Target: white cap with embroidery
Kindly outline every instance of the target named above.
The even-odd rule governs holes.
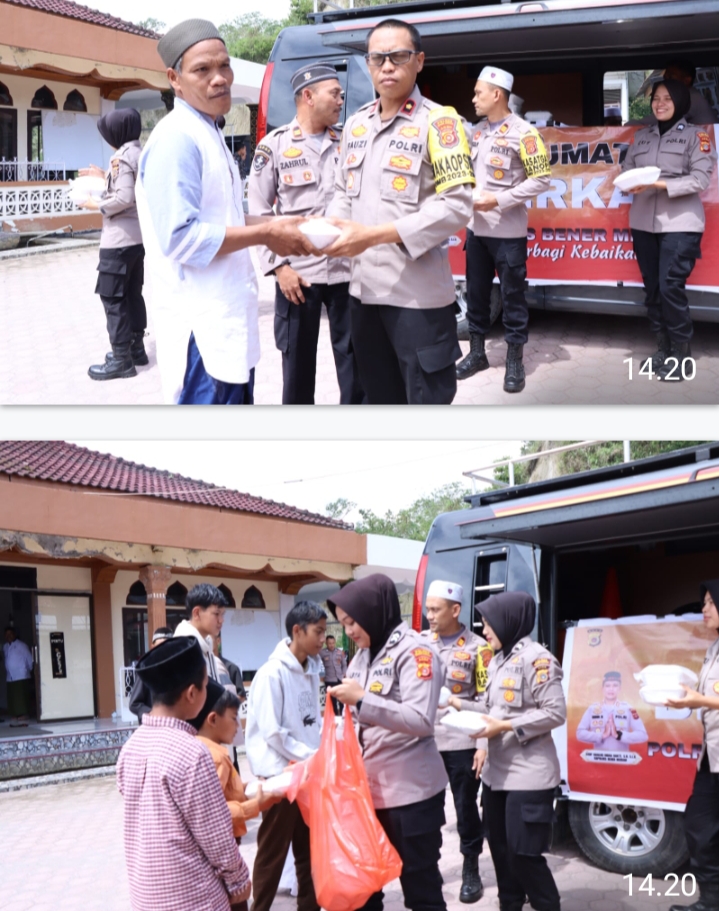
[[[508,72],[498,68],[494,67],[485,66],[479,75],[478,80],[494,85],[511,92],[513,86],[514,76]]]
[[[461,603],[463,599],[463,590],[462,586],[455,583],[438,580],[434,580],[430,585],[427,592],[427,597],[439,597],[444,599]]]

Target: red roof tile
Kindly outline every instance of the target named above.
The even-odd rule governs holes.
[[[285,504],[224,488],[169,472],[131,462],[113,455],[100,453],[69,443],[57,441],[0,441],[0,473],[48,481],[143,495],[181,502],[226,509],[341,529],[352,529],[349,524]]]
[[[6,2],[40,11],[63,16],[88,22],[105,27],[127,32],[140,36],[159,40],[160,35],[151,30],[143,28],[135,24],[67,0],[0,0],[0,2]]]

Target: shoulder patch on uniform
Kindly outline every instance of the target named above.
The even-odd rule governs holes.
[[[256,149],[253,161],[253,170],[259,172],[265,167],[272,157],[273,151],[269,146],[263,144],[259,144]]]
[[[523,167],[527,178],[551,176],[550,160],[543,140],[539,132],[533,126],[528,132],[521,136],[519,152]]]
[[[702,131],[697,134],[700,146],[700,151],[704,153],[711,153],[711,142],[709,134],[704,131]]]
[[[387,647],[391,647],[395,645],[400,639],[402,634],[399,630],[395,630],[389,638],[387,642]]]
[[[549,678],[548,671],[545,669],[538,669],[536,675],[536,683],[541,684],[547,682]]]
[[[494,655],[494,652],[490,645],[486,645],[484,646],[480,646],[478,650],[478,656],[482,665],[486,668],[488,667],[491,660]]]
[[[539,658],[532,662],[532,666],[535,668],[548,668],[551,663],[551,659],[545,657]]]
[[[428,150],[433,173],[436,193],[440,194],[446,190],[463,184],[476,185],[469,146],[464,129],[454,108],[446,106],[433,108],[429,115]]]
[[[685,128],[685,124],[680,123],[680,124],[677,125],[677,131],[683,131]]]
[[[412,654],[416,663],[416,673],[418,678],[428,680],[432,678],[433,670],[432,666],[433,656],[432,650],[427,648],[414,648]]]

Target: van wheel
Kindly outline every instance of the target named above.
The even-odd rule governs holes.
[[[600,801],[569,801],[569,822],[576,841],[587,858],[602,869],[622,874],[663,876],[681,866],[689,858],[684,832],[682,814],[656,808],[605,803]]]
[[[469,328],[466,313],[467,309],[466,292],[466,282],[455,282],[457,327],[458,339],[461,341],[469,341]],[[496,284],[492,286],[490,309],[490,325],[494,325],[500,316],[502,311],[502,301],[499,288]]]

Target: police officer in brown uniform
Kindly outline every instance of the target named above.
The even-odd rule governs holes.
[[[684,815],[685,830],[690,856],[690,869],[696,878],[700,893],[700,898],[689,906],[674,904],[669,911],[719,911],[719,638],[715,638],[707,651],[701,671],[697,691],[688,688],[684,699],[668,702],[671,707],[701,709],[701,719],[704,729],[704,739],[693,790]],[[719,578],[702,583],[701,588],[703,624],[708,629],[719,635]]]
[[[481,736],[488,738],[488,753],[478,750],[477,765],[483,784],[484,823],[496,872],[501,911],[521,911],[526,897],[534,911],[560,911],[560,896],[543,854],[549,847],[552,828],[554,791],[560,780],[560,766],[550,731],[566,722],[566,705],[561,683],[563,671],[550,652],[531,638],[536,616],[535,601],[523,592],[509,592],[491,596],[479,606],[485,635],[495,654],[489,665],[487,687],[476,703],[461,705],[484,714],[488,726]]]
[[[100,211],[103,216],[98,277],[95,292],[99,294],[105,311],[108,334],[112,348],[104,363],[89,367],[88,374],[92,380],[106,380],[136,376],[136,365],[144,366],[149,363],[143,340],[147,323],[146,309],[143,294],[145,253],[135,199],[135,186],[140,155],[141,117],[135,109],[121,109],[105,115],[98,120],[98,130],[103,138],[114,150],[107,173],[94,166],[79,172],[83,175],[106,177],[106,191],[99,201],[91,199],[80,207]]]
[[[435,579],[428,587],[424,610],[431,628],[420,634],[430,641],[438,652],[442,661],[445,687],[462,703],[476,701],[477,694],[483,692],[486,686],[487,668],[493,653],[486,641],[459,622],[463,596],[463,587],[455,583]],[[449,778],[457,816],[457,827],[460,838],[460,850],[464,859],[459,900],[464,903],[474,903],[481,899],[483,891],[478,862],[483,846],[483,831],[477,803],[480,782],[474,771],[474,760],[477,743],[465,733],[440,723],[449,709],[440,707],[436,715],[435,738]]]
[[[250,215],[267,216],[274,214],[275,203],[277,215],[323,215],[333,194],[340,135],[332,126],[338,122],[343,102],[343,94],[334,66],[324,63],[316,63],[298,70],[292,77],[297,114],[292,122],[269,133],[256,148],[248,189]],[[348,259],[323,256],[288,257],[279,262],[268,248],[258,249],[263,273],[276,277],[275,316],[275,338],[277,347],[282,353],[283,375],[283,404],[314,404],[317,349],[322,306],[326,306],[340,395],[340,404],[359,404],[363,400],[350,340],[349,291],[350,268]]]
[[[657,338],[658,350],[651,358],[651,367],[662,380],[683,380],[682,361],[691,355],[690,345],[693,329],[685,286],[697,259],[701,257],[701,242],[705,224],[705,214],[699,195],[708,185],[717,159],[709,133],[701,127],[688,124],[686,119],[691,103],[689,90],[683,83],[667,79],[654,85],[652,92],[652,110],[657,120],[657,124],[637,132],[623,162],[623,170],[652,166],[660,167],[660,177],[655,183],[634,188],[629,217],[635,253],[645,286],[646,304],[650,325]]]
[[[510,110],[508,104],[513,81],[513,75],[496,67],[484,67],[476,84],[473,101],[477,115],[486,117],[472,132],[472,160],[477,182],[477,196],[474,203],[474,219],[468,232],[466,246],[467,313],[470,336],[470,352],[457,366],[457,378],[464,379],[490,367],[485,350],[485,340],[490,328],[491,289],[497,273],[503,306],[503,320],[507,345],[504,390],[511,393],[521,392],[525,386],[523,348],[528,339],[528,307],[525,296],[528,215],[525,203],[550,187],[549,157],[541,137],[536,129]]]
[[[343,233],[326,253],[353,257],[350,286],[352,339],[362,384],[370,404],[450,404],[456,392],[455,360],[460,356],[454,309],[455,293],[445,240],[466,226],[471,213],[471,188],[474,183],[465,133],[457,112],[423,98],[415,83],[424,61],[418,30],[406,23],[393,19],[381,21],[369,33],[366,58],[379,99],[359,109],[345,124],[334,198],[327,213],[342,220]]]
[[[324,681],[327,689],[340,684],[346,675],[347,671],[347,659],[344,651],[337,649],[335,637],[327,634],[324,647],[319,654],[324,666]],[[337,716],[342,715],[342,705],[336,698],[326,697],[331,698],[334,711]]]
[[[447,775],[434,738],[434,721],[444,676],[439,656],[431,645],[402,621],[395,584],[386,575],[374,574],[346,585],[327,604],[359,649],[349,666],[346,680],[330,692],[343,703],[353,706],[352,713],[359,726],[359,737],[376,815],[404,863],[400,879],[406,908],[446,911],[439,866]],[[365,911],[382,911],[383,892],[374,894],[364,906]]]

